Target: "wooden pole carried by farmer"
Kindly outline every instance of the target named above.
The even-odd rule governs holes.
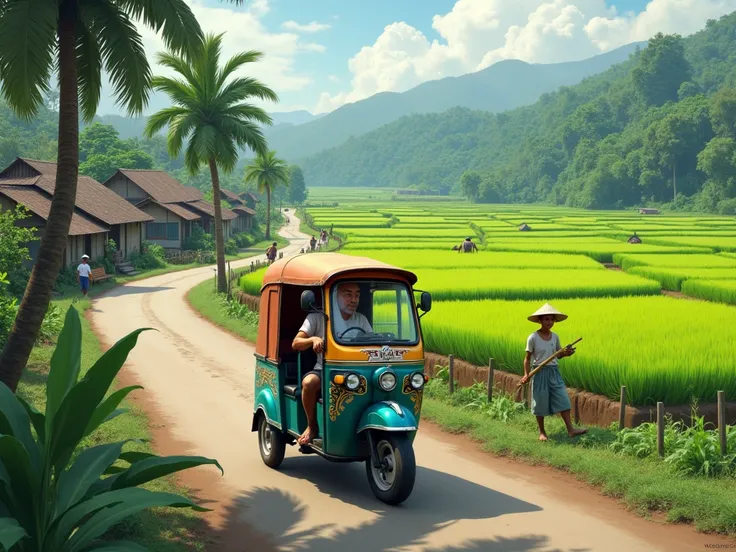
[[[571,406],[568,394],[558,366],[558,359],[573,355],[575,351],[573,345],[579,342],[582,338],[563,348],[557,334],[551,331],[555,323],[564,321],[569,317],[547,303],[527,318],[532,322],[538,323],[541,327],[527,338],[526,351],[524,362],[524,376],[521,380],[520,386],[531,381],[532,391],[531,409],[537,420],[540,432],[539,441],[548,441],[543,418],[559,413],[563,419],[570,437],[575,437],[586,433],[588,429],[580,429],[573,427],[570,417]]]

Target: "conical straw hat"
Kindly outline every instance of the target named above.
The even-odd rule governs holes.
[[[545,303],[544,305],[528,318],[529,321],[539,323],[539,317],[546,315],[555,315],[555,322],[560,322],[566,320],[568,316],[560,312],[553,307],[549,303]]]

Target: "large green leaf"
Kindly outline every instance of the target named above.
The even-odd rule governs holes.
[[[51,358],[49,375],[47,381],[47,394],[45,436],[51,435],[51,429],[57,412],[67,394],[77,382],[81,366],[81,343],[82,339],[80,318],[75,308],[70,306],[67,312],[65,322],[57,342],[57,346]]]
[[[14,437],[6,435],[0,435],[0,461],[3,465],[7,474],[9,488],[17,510],[13,514],[25,527],[31,527],[34,514],[34,504],[39,494],[40,481],[36,473],[32,469],[29,456],[21,442]]]
[[[82,548],[89,544],[91,540],[99,536],[111,525],[132,514],[152,506],[188,506],[204,512],[208,510],[199,507],[186,498],[167,493],[159,493],[139,488],[130,488],[100,494],[82,502],[70,509],[58,519],[48,537],[49,549],[60,552],[67,551],[78,545]],[[114,508],[121,506],[129,512],[121,517],[118,510],[116,516],[112,516]],[[74,535],[74,542],[67,540],[72,533],[78,526],[79,530]],[[94,526],[87,526],[94,520]]]
[[[34,471],[40,474],[41,466],[41,452],[32,434],[31,427],[31,420],[28,413],[23,405],[4,383],[0,383],[0,433],[10,434],[20,441],[28,454]]]
[[[142,386],[136,385],[123,388],[113,393],[97,407],[84,433],[83,438],[89,435],[106,421],[109,421],[109,416],[114,413],[118,406],[127,395],[134,390],[143,389]]]
[[[119,457],[125,444],[133,440],[126,440],[97,446],[86,449],[79,455],[70,468],[62,473],[58,480],[57,495],[54,518],[58,517],[83,499],[93,484],[98,481],[108,467],[112,465]]]
[[[184,497],[175,494],[149,491],[142,489],[128,489],[128,491],[141,491],[138,496],[129,498],[111,507],[98,511],[80,527],[59,552],[80,552],[88,546],[90,542],[105,533],[109,527],[118,523],[124,519],[139,512],[152,507],[188,507],[201,512],[210,510],[201,507]]]
[[[16,397],[25,409],[29,417],[38,436],[39,441],[43,444],[45,440],[45,417],[46,416],[20,396],[16,395]]]
[[[120,340],[96,361],[84,377],[66,396],[60,407],[53,425],[53,432],[49,435],[50,447],[50,460],[58,470],[63,469],[83,436],[95,411],[100,404],[116,376],[126,360],[129,353],[135,346],[139,335],[148,329],[139,329],[129,334]]]
[[[141,485],[155,479],[163,477],[167,475],[202,465],[216,465],[224,475],[224,472],[217,460],[202,457],[190,456],[176,456],[162,457],[154,456],[139,461],[135,463],[115,481],[111,488],[114,489],[119,489]]]
[[[9,518],[0,518],[0,545],[5,550],[9,550],[22,539],[28,535],[15,519]]]

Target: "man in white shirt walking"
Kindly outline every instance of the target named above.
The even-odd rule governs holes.
[[[89,288],[91,269],[90,265],[88,263],[89,255],[84,254],[81,260],[81,264],[78,265],[77,270],[77,277],[83,296],[86,297]]]
[[[313,370],[304,375],[302,381],[302,401],[308,421],[308,427],[298,440],[299,445],[309,444],[318,434],[318,426],[316,416],[316,405],[320,394],[323,365],[323,356],[325,333],[325,317],[320,313],[309,313],[293,341],[292,348],[297,351],[303,351],[312,348],[317,355],[317,360]],[[331,317],[336,337],[339,341],[351,339],[345,334],[354,334],[373,333],[372,327],[366,317],[357,311],[360,298],[360,288],[358,284],[353,282],[346,282],[338,285],[336,293],[337,305],[341,315]]]

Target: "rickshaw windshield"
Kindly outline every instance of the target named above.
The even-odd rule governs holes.
[[[404,283],[389,281],[345,281],[333,286],[331,293],[331,325],[334,338],[337,342],[344,345],[389,344],[398,344],[413,345],[418,343],[418,335],[414,307],[409,287]]]

